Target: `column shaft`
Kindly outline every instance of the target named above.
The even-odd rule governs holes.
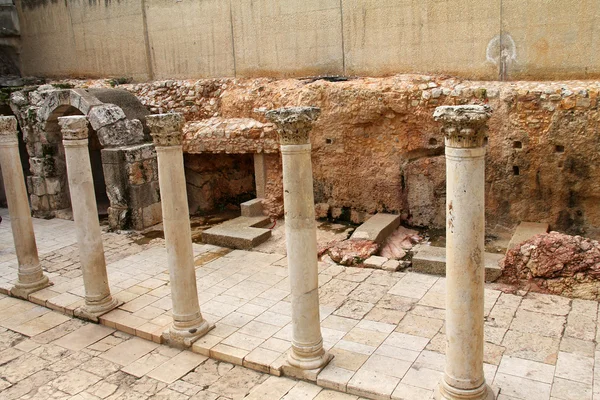
[[[483,262],[484,246],[484,158],[485,148],[461,149],[447,147],[446,152],[447,186],[446,272],[446,302],[447,312],[446,327],[447,345],[446,382],[455,388],[468,389],[480,387],[484,383],[483,366],[484,288],[484,266]]]
[[[159,170],[159,181],[161,193],[164,232],[166,241],[172,293],[174,323],[183,329],[190,323],[195,324],[202,319],[198,298],[192,246],[188,204],[181,146],[172,146],[170,147],[157,147]]]
[[[318,275],[316,229],[314,206],[313,182],[311,158],[311,144],[303,145],[282,145],[283,179],[286,241],[289,275],[291,284],[292,322],[293,335],[292,342],[291,364],[309,369],[318,368],[322,363],[322,358],[324,353],[320,325],[320,317],[318,291]],[[307,359],[314,359],[312,368],[305,366]]]
[[[110,291],[98,214],[89,154],[87,134],[87,121],[85,117],[79,116],[75,117],[60,117],[58,122],[62,125],[63,140],[72,211],[74,219],[84,286],[85,290],[85,306],[76,311],[77,315],[92,320],[118,306],[118,302],[112,297]]]
[[[292,321],[292,348],[288,356],[289,364],[299,370],[312,370],[324,367],[331,358],[324,350],[320,324],[320,316],[318,290],[318,272],[316,230],[311,155],[311,148],[309,137],[314,122],[320,114],[320,109],[312,107],[292,107],[268,111],[265,117],[276,124],[280,141],[283,166],[283,183],[287,258],[291,289]],[[290,371],[293,375],[297,371]],[[301,372],[298,376],[303,377]]]
[[[18,146],[16,118],[12,117],[0,117],[0,161],[8,206],[12,231],[18,263],[18,279],[10,293],[17,297],[27,298],[29,294],[50,285],[49,280],[44,274],[40,265],[29,204]]]
[[[190,224],[183,159],[183,153],[181,144],[182,136],[183,117],[179,114],[161,114],[147,117],[147,123],[150,128],[156,148],[158,163],[159,184],[161,196],[163,223],[169,269],[173,310],[173,324],[170,329],[167,339],[171,344],[181,347],[188,347],[196,340],[204,335],[213,327],[203,318],[199,305],[192,245]]]

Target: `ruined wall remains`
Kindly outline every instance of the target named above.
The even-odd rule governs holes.
[[[444,227],[445,179],[444,142],[437,123],[431,118],[435,107],[442,105],[488,103],[494,110],[490,123],[488,151],[486,162],[486,204],[488,229],[509,229],[522,220],[548,222],[552,229],[595,236],[600,235],[600,161],[600,145],[598,105],[599,81],[519,82],[510,83],[465,81],[439,76],[398,75],[390,78],[366,78],[335,82],[325,80],[228,79],[191,81],[170,81],[125,85],[121,87],[135,94],[151,112],[183,111],[189,118],[185,128],[187,152],[198,141],[198,126],[206,127],[210,121],[238,121],[250,118],[261,121],[264,137],[268,138],[270,129],[260,109],[297,105],[314,105],[323,110],[311,135],[315,199],[321,216],[351,219],[357,223],[375,212],[399,213],[407,223],[417,226]],[[283,210],[280,155],[271,149],[265,155],[267,179],[266,208],[271,215],[281,215]],[[68,81],[78,85],[99,86],[107,84],[103,81]],[[229,153],[244,152],[244,147],[231,147]],[[194,90],[195,96],[183,95]],[[201,89],[218,87],[217,91]]]
[[[593,0],[486,0],[405,0],[243,0],[233,1],[211,0],[139,0],[117,1],[77,0],[16,0],[21,29],[23,75],[132,78],[136,81],[159,79],[180,79],[216,77],[299,77],[315,75],[360,75],[381,76],[398,73],[451,74],[471,79],[586,79],[600,77],[600,30],[596,29],[600,12],[600,2]]]

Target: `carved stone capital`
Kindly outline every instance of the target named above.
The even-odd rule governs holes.
[[[288,145],[309,144],[309,132],[312,130],[313,124],[318,118],[321,112],[320,108],[312,107],[290,107],[271,110],[266,112],[265,117],[270,121],[275,124],[278,132],[281,145]]]
[[[169,113],[167,114],[162,114],[150,115],[146,117],[146,123],[150,130],[155,146],[174,146],[181,145],[183,135],[182,130],[184,123],[184,119],[182,115],[178,113]]]
[[[490,107],[486,105],[462,105],[458,106],[443,106],[437,107],[433,115],[435,120],[443,123],[441,130],[445,137],[445,143],[447,147],[460,148],[470,148],[483,147],[485,138],[487,135],[487,122],[491,115],[492,111]]]
[[[18,143],[17,128],[17,119],[13,116],[0,116],[0,143],[9,145]]]
[[[65,117],[59,117],[58,122],[61,128],[63,140],[83,140],[88,138],[88,122],[86,116],[67,116]]]

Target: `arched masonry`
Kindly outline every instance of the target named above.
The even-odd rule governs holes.
[[[49,84],[33,89],[27,89],[11,94],[11,107],[20,124],[30,157],[29,161],[32,174],[27,180],[33,214],[39,217],[51,217],[58,216],[71,209],[62,136],[58,122],[59,116],[86,115],[90,125],[90,148],[100,149],[101,159],[97,174],[104,182],[109,203],[108,212],[110,226],[115,229],[131,228],[140,230],[161,222],[161,210],[156,153],[142,121],[148,112],[133,95],[117,89],[105,90],[97,98],[93,89],[59,89]],[[112,98],[123,105],[105,102]],[[102,182],[97,182],[102,190]]]

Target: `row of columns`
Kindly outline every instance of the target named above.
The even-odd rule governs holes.
[[[460,399],[487,400],[495,398],[483,376],[484,234],[484,141],[491,110],[486,106],[449,106],[437,108],[433,118],[443,123],[442,131],[445,135],[447,170],[447,309],[446,326],[447,350],[445,373],[436,394],[437,399]],[[311,107],[296,107],[268,111],[265,116],[276,125],[281,145],[287,254],[292,306],[292,348],[287,359],[291,366],[303,370],[321,369],[331,358],[323,349],[319,310],[317,252],[312,170],[309,134],[321,110]],[[166,339],[174,345],[188,346],[213,328],[202,316],[198,300],[183,163],[182,138],[183,117],[178,114],[148,115],[146,122],[151,132],[157,153],[164,228],[173,303],[173,322]],[[86,297],[79,315],[92,319],[120,305],[110,294],[95,198],[88,149],[87,119],[83,116],[59,117],[63,140]],[[7,188],[7,195],[19,265],[19,278],[13,290],[13,294],[24,296],[49,284],[39,264],[23,176],[19,160],[16,123],[15,117],[0,117],[0,161]]]

